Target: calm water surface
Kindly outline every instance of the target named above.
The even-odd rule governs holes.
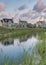
[[[15,60],[18,59],[20,63],[21,60],[22,62],[24,51],[25,51],[29,52],[27,53],[31,55],[33,48],[37,45],[35,44],[39,44],[37,43],[41,40],[39,35],[37,34],[29,36],[27,35],[16,38],[8,38],[1,41],[0,42],[0,59],[3,63],[4,62],[6,55],[9,59],[9,60],[11,64],[11,61],[15,59]],[[2,63],[2,65],[3,65],[3,64]]]

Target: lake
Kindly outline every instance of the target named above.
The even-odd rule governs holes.
[[[35,65],[37,64],[41,56],[39,55],[39,53],[37,52],[36,46],[40,43],[41,44],[43,42],[46,43],[46,32],[43,33],[36,33],[37,34],[25,35],[25,36],[20,36],[16,38],[11,38],[10,36],[9,38],[6,38],[0,41],[0,65],[12,65],[13,62],[16,62],[17,65],[21,65],[21,64],[24,60],[25,57],[27,58],[26,55],[28,55],[29,58],[30,56],[34,55],[32,53],[34,51],[35,54],[35,59],[37,58],[37,60],[34,61],[37,61],[37,63],[35,63]],[[5,64],[5,62],[7,63]],[[45,45],[44,46],[45,46]],[[38,57],[39,57],[39,58]],[[38,60],[38,61],[37,60]],[[7,62],[8,61],[8,62]],[[14,65],[15,65],[15,64]]]

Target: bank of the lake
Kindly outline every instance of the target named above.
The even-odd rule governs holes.
[[[0,38],[10,36],[17,37],[23,35],[35,33],[33,34],[38,33],[46,32],[46,28],[33,28],[27,29],[29,28],[25,29],[10,29],[4,28],[0,28]]]

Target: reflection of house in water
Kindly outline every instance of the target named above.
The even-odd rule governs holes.
[[[10,38],[6,39],[1,43],[4,45],[10,45],[14,44],[14,39]]]
[[[29,40],[27,39],[31,37],[30,35],[27,35],[19,37],[19,41],[22,42]]]
[[[19,37],[19,41],[20,43],[23,42],[27,41],[29,38],[32,38],[32,36],[38,38],[38,35],[36,33],[32,34],[34,33],[27,35]]]
[[[19,41],[22,42],[27,40],[27,37],[25,36],[21,36],[23,37],[20,37]]]

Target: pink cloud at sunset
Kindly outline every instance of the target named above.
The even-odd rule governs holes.
[[[5,8],[5,3],[0,2],[0,11],[3,11]]]
[[[46,9],[46,6],[43,2],[43,0],[38,0],[38,2],[36,4],[33,9],[39,12],[41,12],[45,7]]]

